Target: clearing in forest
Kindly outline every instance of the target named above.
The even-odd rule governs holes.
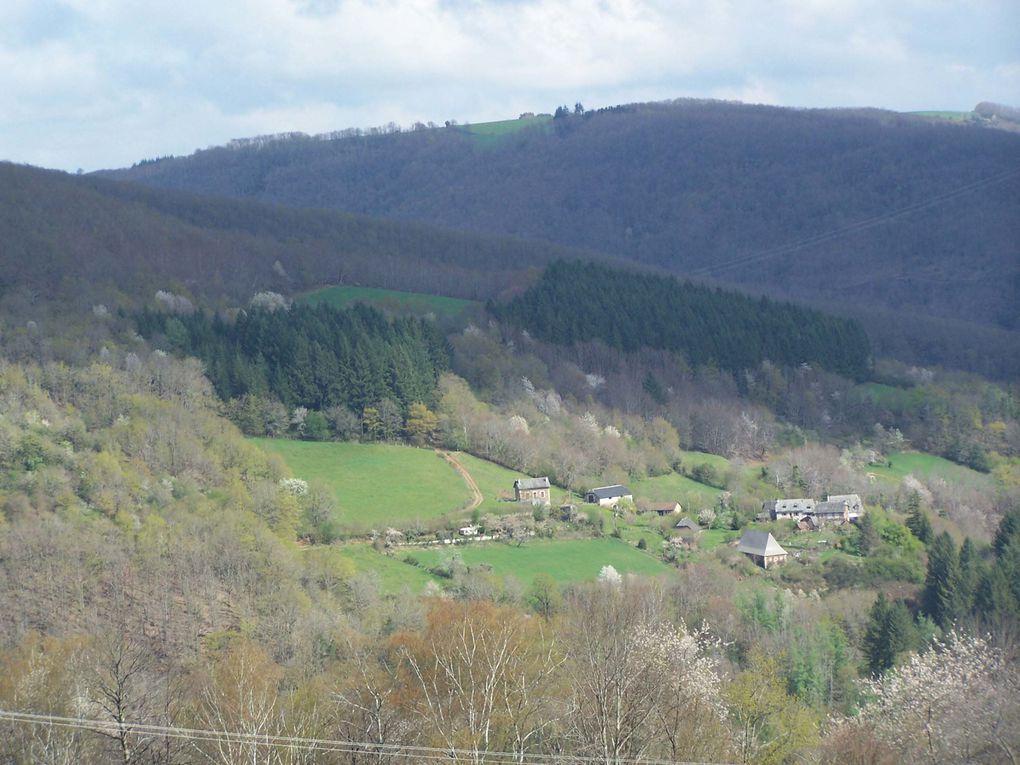
[[[430,313],[445,317],[457,316],[468,308],[480,304],[475,301],[436,295],[356,286],[330,286],[308,293],[300,297],[298,301],[312,305],[323,303],[341,308],[357,303],[364,303],[391,313],[423,315]]]

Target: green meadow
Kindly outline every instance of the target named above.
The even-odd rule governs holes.
[[[871,465],[868,471],[889,482],[898,483],[909,474],[919,477],[939,476],[948,481],[973,484],[974,483],[987,484],[994,480],[989,476],[937,456],[919,452],[894,452],[887,456],[891,465]]]
[[[529,127],[551,124],[552,119],[551,115],[543,115],[530,117],[483,123],[472,124],[460,126],[460,129],[474,137],[481,144],[490,143]]]
[[[461,476],[441,457],[431,450],[398,445],[321,442],[258,438],[254,440],[264,448],[280,455],[296,477],[309,481],[320,482],[332,489],[340,510],[340,525],[348,531],[363,531],[394,526],[400,528],[415,522],[427,523],[444,515],[462,512],[470,502],[471,492]]]
[[[683,507],[685,513],[691,512],[695,513],[703,507],[716,505],[722,490],[695,481],[685,476],[674,473],[659,476],[632,481],[629,485],[636,499],[647,500],[654,503],[661,503],[679,501]]]
[[[604,565],[611,565],[621,574],[627,573],[653,575],[668,573],[671,568],[655,558],[623,541],[611,538],[595,539],[553,540],[532,540],[521,546],[505,543],[470,543],[453,548],[418,550],[408,553],[426,567],[436,566],[448,555],[459,555],[468,568],[486,564],[498,576],[512,575],[524,583],[530,582],[538,573],[546,573],[559,582],[583,581],[596,578]]]
[[[378,576],[383,590],[389,593],[394,593],[406,589],[419,594],[429,582],[442,582],[439,578],[420,568],[403,563],[396,555],[389,555],[376,551],[370,544],[351,544],[333,547],[341,557],[351,562],[355,573],[363,573]]]
[[[479,304],[475,301],[429,294],[397,291],[378,288],[351,286],[331,286],[308,293],[301,297],[300,301],[312,305],[323,303],[337,307],[346,307],[355,303],[365,303],[392,313],[403,314],[409,313],[423,315],[431,312],[438,316],[451,317],[458,315],[468,308]]]

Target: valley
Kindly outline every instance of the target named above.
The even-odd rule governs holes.
[[[691,99],[586,110],[581,104],[494,122],[257,138],[86,176],[0,163],[0,762],[379,763],[439,756],[452,762],[653,762],[951,762],[966,730],[968,761],[996,763],[1016,751],[1020,593],[1020,337],[1017,324],[1016,138],[981,112],[790,109]],[[895,713],[929,703],[931,729]],[[40,715],[76,721],[59,728]]]

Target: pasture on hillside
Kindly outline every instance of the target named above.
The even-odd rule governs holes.
[[[920,478],[925,477],[938,476],[948,481],[973,485],[990,486],[994,479],[987,475],[937,456],[920,452],[893,452],[886,457],[891,465],[870,465],[868,471],[889,482],[898,484],[909,474]]]
[[[400,315],[405,314],[424,315],[430,313],[443,317],[455,317],[470,307],[481,305],[475,301],[436,295],[357,286],[330,286],[308,293],[298,298],[300,302],[315,305],[323,303],[342,308],[360,302],[390,313]]]
[[[453,455],[470,474],[477,484],[484,498],[480,511],[486,513],[502,514],[521,511],[523,506],[511,501],[514,495],[513,484],[515,480],[531,477],[463,452],[454,452]],[[552,505],[556,507],[564,501],[570,501],[570,493],[565,489],[553,486],[551,493]],[[526,505],[523,509],[531,509]]]
[[[460,475],[440,456],[431,450],[391,444],[299,441],[295,440],[259,438],[253,440],[264,448],[280,455],[297,478],[312,482],[321,482],[332,490],[339,507],[339,523],[346,532],[358,532],[389,527],[404,528],[417,523],[425,525],[445,515],[457,518],[458,513],[463,515],[472,495]]]
[[[539,573],[546,573],[559,582],[570,582],[594,579],[605,565],[612,565],[620,574],[654,575],[668,573],[672,569],[663,562],[623,541],[611,538],[598,539],[534,540],[519,546],[507,543],[472,543],[450,547],[413,550],[408,554],[426,568],[438,565],[448,556],[458,555],[469,568],[487,564],[496,576],[512,575],[527,585]]]
[[[697,513],[702,507],[712,507],[717,504],[722,490],[695,481],[676,472],[663,475],[632,481],[629,486],[633,492],[636,501],[648,501],[656,504],[679,501],[683,507],[685,513]]]
[[[334,547],[340,556],[352,564],[354,573],[366,574],[372,577],[377,577],[382,590],[387,593],[397,593],[405,589],[419,595],[429,582],[441,583],[439,578],[423,569],[405,564],[393,555],[378,552],[370,544],[350,544]]]

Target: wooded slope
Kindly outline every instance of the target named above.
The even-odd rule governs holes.
[[[298,210],[272,205],[159,190],[92,177],[79,177],[0,162],[0,295],[20,288],[47,299],[88,306],[100,301],[113,305],[151,299],[157,289],[167,289],[212,301],[222,298],[245,301],[260,289],[288,293],[324,284],[359,283],[475,298],[488,296],[510,283],[521,270],[565,255],[571,250],[543,243],[527,243],[510,238],[440,230],[432,226],[376,220],[330,211]]]
[[[304,207],[327,207],[379,216],[548,240],[603,251],[689,275],[710,275],[732,283],[756,285],[782,297],[884,307],[1018,328],[1020,315],[1020,136],[974,126],[942,124],[883,111],[795,110],[717,102],[679,101],[570,115],[484,143],[459,127],[325,140],[300,137],[206,150],[189,157],[149,162],[112,175],[157,186],[260,199]]]

